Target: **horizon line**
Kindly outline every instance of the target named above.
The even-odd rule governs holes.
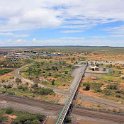
[[[103,45],[99,46],[92,45],[94,46],[89,46],[85,45],[87,46],[75,45],[52,45],[48,46],[46,45],[40,46],[42,45],[36,46],[32,46],[29,45],[25,46],[0,46],[0,48],[1,48],[5,47],[3,48],[9,47],[13,48],[14,47],[103,47],[116,48],[124,48],[124,46],[103,46],[105,45],[101,46]]]

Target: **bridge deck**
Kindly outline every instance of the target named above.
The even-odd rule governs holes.
[[[86,68],[87,68],[87,65],[83,65],[85,66],[81,66],[79,72],[79,74],[75,77],[73,81],[75,82],[73,89],[72,88],[71,93],[68,100],[66,101],[65,105],[59,115],[57,120],[56,124],[63,124],[65,118],[72,103],[74,98],[77,91],[82,78],[84,76]]]

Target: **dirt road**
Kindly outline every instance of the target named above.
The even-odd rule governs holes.
[[[63,106],[61,105],[51,103],[40,101],[34,100],[27,98],[17,97],[15,96],[11,96],[0,94],[0,108],[12,107],[12,108],[16,110],[29,112],[32,113],[39,113],[49,116],[57,116],[58,112],[60,112],[60,110],[61,110]],[[124,115],[112,114],[108,113],[98,112],[90,110],[89,110],[82,108],[74,108],[73,112],[72,113],[78,116],[84,117],[85,115],[85,117],[96,118],[100,119],[107,120],[115,122],[122,124],[124,124]]]

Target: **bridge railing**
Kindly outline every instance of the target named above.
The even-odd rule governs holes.
[[[78,89],[80,82],[85,73],[85,71],[88,65],[88,63],[86,64],[84,69],[81,69],[79,77],[79,79],[75,85],[71,93],[73,94],[70,94],[69,98],[66,102],[65,105],[62,110],[59,114],[58,118],[57,119],[56,124],[63,124],[65,118],[69,109],[72,102]]]

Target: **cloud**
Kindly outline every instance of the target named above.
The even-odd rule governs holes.
[[[11,0],[11,3],[10,0],[0,0],[0,6],[1,4],[0,11],[0,20],[5,20],[0,23],[0,32],[5,31],[27,30],[33,29],[53,27],[58,27],[59,25],[61,29],[62,28],[61,26],[70,24],[72,28],[75,27],[73,24],[77,25],[80,24],[85,25],[80,28],[86,30],[84,29],[90,28],[98,24],[106,23],[116,21],[124,21],[124,9],[123,4],[124,6],[124,1],[120,0],[75,0],[77,1],[71,0],[64,0],[60,1],[56,0],[52,1],[48,0]],[[78,21],[76,20],[72,20],[74,19],[78,19]]]
[[[73,46],[71,45],[76,46],[111,46],[115,47],[116,46],[120,47],[124,47],[123,41],[119,40],[115,40],[105,39],[105,37],[92,37],[88,38],[82,37],[61,37],[63,38],[59,38],[44,40],[39,40],[35,38],[34,38],[31,40],[20,39],[20,38],[16,40],[13,41],[13,39],[9,39],[4,42],[0,42],[0,46],[6,46],[7,43],[7,46]]]
[[[76,29],[78,30],[75,29],[71,30],[70,29],[61,31],[63,33],[67,33],[65,34],[71,33],[75,33],[82,32],[82,30]]]
[[[124,22],[124,1],[122,0],[10,0],[0,0],[0,36],[3,36],[7,38],[3,40],[1,39],[0,45],[5,45],[7,44],[12,46],[13,45],[31,45],[29,44],[36,45],[56,45],[54,44],[63,45],[71,45],[73,42],[73,45],[90,45],[88,44],[97,45],[114,45],[118,42],[121,43],[117,45],[123,45],[123,41],[121,40],[117,40],[117,42],[114,40],[101,38],[101,37],[85,39],[83,38],[62,38],[47,40],[41,41],[43,40],[38,40],[39,37],[31,36],[33,33],[30,34],[30,31],[38,29],[56,29],[56,33],[58,31],[66,36],[71,33],[71,34],[75,33],[84,32],[87,30],[99,25],[108,23],[117,22],[119,21]],[[110,37],[119,37],[123,38],[124,34],[124,26],[117,26],[119,27],[109,28],[105,29],[104,31],[108,33]],[[25,34],[23,32],[23,31],[27,33]],[[29,39],[26,37],[31,37]],[[23,33],[18,33],[18,32],[22,32]],[[27,32],[29,31],[29,35]],[[57,37],[61,37],[60,35]],[[28,40],[31,39],[32,37],[32,40]]]
[[[10,38],[8,37],[15,38],[25,38],[29,36],[28,34],[24,34],[20,33],[18,34],[19,33],[7,32],[0,32],[0,36],[6,37]]]
[[[119,25],[121,26],[115,26],[110,28],[110,27],[102,30],[106,31],[109,35],[109,36],[113,37],[117,37],[122,38],[124,37],[124,25]]]
[[[27,0],[25,3],[25,0],[19,0],[21,1],[15,0],[11,0],[11,3],[9,0],[5,0],[5,1],[0,0],[1,7],[0,8],[0,20],[4,20],[0,22],[0,32],[16,31],[21,30],[26,30],[42,28],[51,27],[56,27],[61,24],[61,19],[58,18],[59,12],[53,9],[51,9],[45,8],[40,5],[42,5],[42,1],[40,0],[37,1],[39,2],[35,2],[32,0]],[[41,4],[37,4],[40,2],[41,2]],[[9,3],[9,7],[8,5]]]

